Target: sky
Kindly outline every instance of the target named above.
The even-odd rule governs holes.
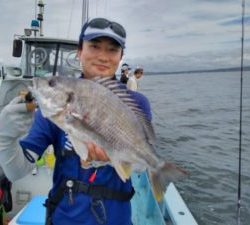
[[[235,67],[240,67],[241,57],[241,39],[242,35],[241,24],[242,3],[241,0],[127,0],[89,0],[89,18],[104,17],[121,23],[125,28],[127,32],[127,40],[125,52],[122,62],[127,62],[133,67],[140,65],[147,71],[175,71],[209,69]],[[14,34],[23,34],[24,28],[29,28],[31,21],[35,16],[35,0],[24,0],[20,1],[12,0],[0,0],[0,60],[7,64],[18,64],[17,60],[12,57],[12,43]],[[49,36],[73,39],[78,39],[82,21],[82,0],[43,0],[45,5],[44,24],[44,35]],[[245,8],[244,63],[245,66],[250,66],[250,1],[246,0]]]

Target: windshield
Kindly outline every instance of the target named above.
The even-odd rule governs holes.
[[[77,45],[59,43],[37,42],[26,42],[24,53],[22,59],[21,68],[22,66],[23,75],[27,77],[40,76],[50,76],[55,75],[77,77],[80,73],[80,66],[79,61],[77,57]]]

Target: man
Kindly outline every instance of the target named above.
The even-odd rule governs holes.
[[[35,113],[33,122],[27,136],[20,141],[21,150],[16,140],[24,133],[24,128],[28,128],[30,123],[31,113],[25,113],[25,105],[17,98],[7,106],[3,110],[0,115],[0,161],[8,177],[14,180],[19,177],[24,176],[31,167],[29,162],[34,162],[37,156],[41,156],[49,145],[53,145],[56,158],[53,180],[53,186],[46,201],[47,213],[46,224],[61,225],[97,225],[101,224],[112,225],[132,225],[130,199],[132,198],[134,191],[130,180],[124,182],[119,178],[112,166],[105,166],[97,168],[84,169],[81,167],[87,164],[92,160],[109,161],[104,149],[91,142],[85,143],[88,149],[88,158],[85,162],[76,154],[67,134],[46,118],[44,118],[39,108]],[[79,49],[78,53],[82,66],[82,79],[90,79],[98,76],[105,77],[112,77],[116,80],[115,73],[122,58],[125,46],[126,34],[124,29],[120,24],[101,18],[96,18],[85,24],[82,29],[79,40]],[[149,120],[151,118],[150,107],[147,98],[137,92],[130,92],[133,97],[145,113]],[[6,112],[8,116],[12,121],[6,121]],[[10,134],[3,131],[6,127]],[[21,124],[19,118],[23,120]],[[14,127],[14,131],[9,129]]]
[[[133,91],[137,91],[138,89],[138,80],[142,77],[143,73],[143,68],[139,67],[137,67],[134,72],[134,73],[129,79],[127,83],[127,88]]]
[[[120,79],[121,83],[127,84],[129,77],[129,72],[130,68],[128,64],[127,63],[123,63],[125,64],[122,64],[121,71],[121,75]]]

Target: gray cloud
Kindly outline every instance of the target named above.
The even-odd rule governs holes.
[[[231,19],[218,23],[223,26],[238,25],[242,23],[242,17],[238,17],[238,18]],[[249,16],[245,16],[244,19],[244,21],[246,25],[249,24],[250,24],[250,14]]]
[[[145,65],[146,69],[152,71],[169,70],[173,71],[190,69],[213,68],[223,67],[231,65],[237,65],[238,60],[235,60],[240,45],[241,29],[239,22],[241,11],[241,5],[240,1],[228,0],[185,0],[181,1],[167,0],[139,0],[135,1],[131,0],[90,0],[90,17],[105,17],[120,22],[126,28],[128,36],[124,59],[134,65]],[[1,0],[0,15],[0,28],[2,32],[0,36],[0,58],[7,63],[13,63],[17,62],[11,56],[13,35],[16,33],[22,34],[24,28],[29,27],[31,21],[34,17],[34,2],[29,0],[16,1],[14,0]],[[51,36],[74,39],[78,39],[79,32],[81,27],[81,14],[82,0],[44,0],[45,6],[44,32],[47,36]],[[249,26],[246,26],[245,33],[245,50],[246,58],[250,58],[250,46],[249,37],[250,33]],[[250,6],[248,2],[246,4],[246,12],[249,12]],[[246,25],[249,25],[249,20],[250,16],[246,15]]]

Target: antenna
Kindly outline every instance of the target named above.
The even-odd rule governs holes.
[[[35,17],[34,17],[36,20],[37,16],[37,0],[35,0]]]
[[[40,21],[40,36],[43,36],[43,22],[44,8],[45,5],[42,0],[39,0],[38,2],[39,12],[37,16],[37,20]]]

